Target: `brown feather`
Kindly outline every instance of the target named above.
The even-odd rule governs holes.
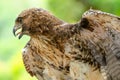
[[[14,31],[15,33],[16,29],[22,28],[20,35],[26,35],[30,36],[31,38],[27,45],[25,47],[23,53],[23,60],[25,67],[27,71],[31,76],[35,76],[40,80],[119,80],[120,78],[120,60],[119,62],[120,56],[120,26],[119,22],[120,18],[116,16],[110,14],[95,10],[89,10],[84,13],[80,22],[74,24],[70,24],[63,21],[57,18],[51,14],[47,11],[42,9],[33,8],[24,11],[20,14],[16,20],[16,22],[13,33]]]

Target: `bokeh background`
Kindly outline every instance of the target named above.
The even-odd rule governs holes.
[[[74,23],[80,20],[82,14],[91,7],[91,8],[96,9],[97,9],[114,14],[119,16],[120,14],[120,0],[0,0],[0,80],[38,80],[34,77],[31,77],[25,70],[22,60],[22,55],[21,51],[24,46],[29,39],[29,37],[27,36],[22,36],[24,37],[20,40],[14,37],[12,33],[13,25],[14,27],[14,22],[18,14],[25,9],[34,7],[43,8],[49,11],[59,18],[67,22]]]

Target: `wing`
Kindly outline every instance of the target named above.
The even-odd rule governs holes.
[[[27,72],[32,76],[36,76],[39,80],[43,80],[43,76],[44,64],[41,57],[36,54],[36,50],[32,45],[30,41],[26,44],[26,45],[23,50],[23,62]]]
[[[81,39],[82,37],[84,42],[85,41],[87,45],[87,48],[90,49],[90,53],[92,57],[96,60],[96,61],[100,66],[102,72],[103,70],[103,76],[109,80],[120,80],[120,18],[114,15],[106,13],[96,10],[90,10],[86,12],[85,12],[83,16],[82,15],[81,26],[83,28],[81,32]]]

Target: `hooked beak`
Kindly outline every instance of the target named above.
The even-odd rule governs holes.
[[[19,27],[14,26],[13,31],[14,36],[16,37],[18,34],[18,38],[21,39],[23,35],[22,31],[22,27],[21,26]],[[18,32],[16,31],[20,30],[20,32]]]

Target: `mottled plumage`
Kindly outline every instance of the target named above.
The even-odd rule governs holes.
[[[96,10],[91,9],[85,12],[79,22],[74,24],[70,24],[59,19],[54,16],[47,11],[42,9],[34,8],[31,9],[28,9],[24,11],[20,14],[16,20],[14,29],[13,30],[14,35],[18,35],[20,40],[20,38],[24,35],[26,35],[30,36],[30,40],[26,45],[23,50],[23,60],[25,67],[27,71],[31,76],[35,76],[40,80],[120,80],[120,22],[120,18],[116,16]],[[17,33],[16,32],[16,31],[21,28],[21,31]]]

